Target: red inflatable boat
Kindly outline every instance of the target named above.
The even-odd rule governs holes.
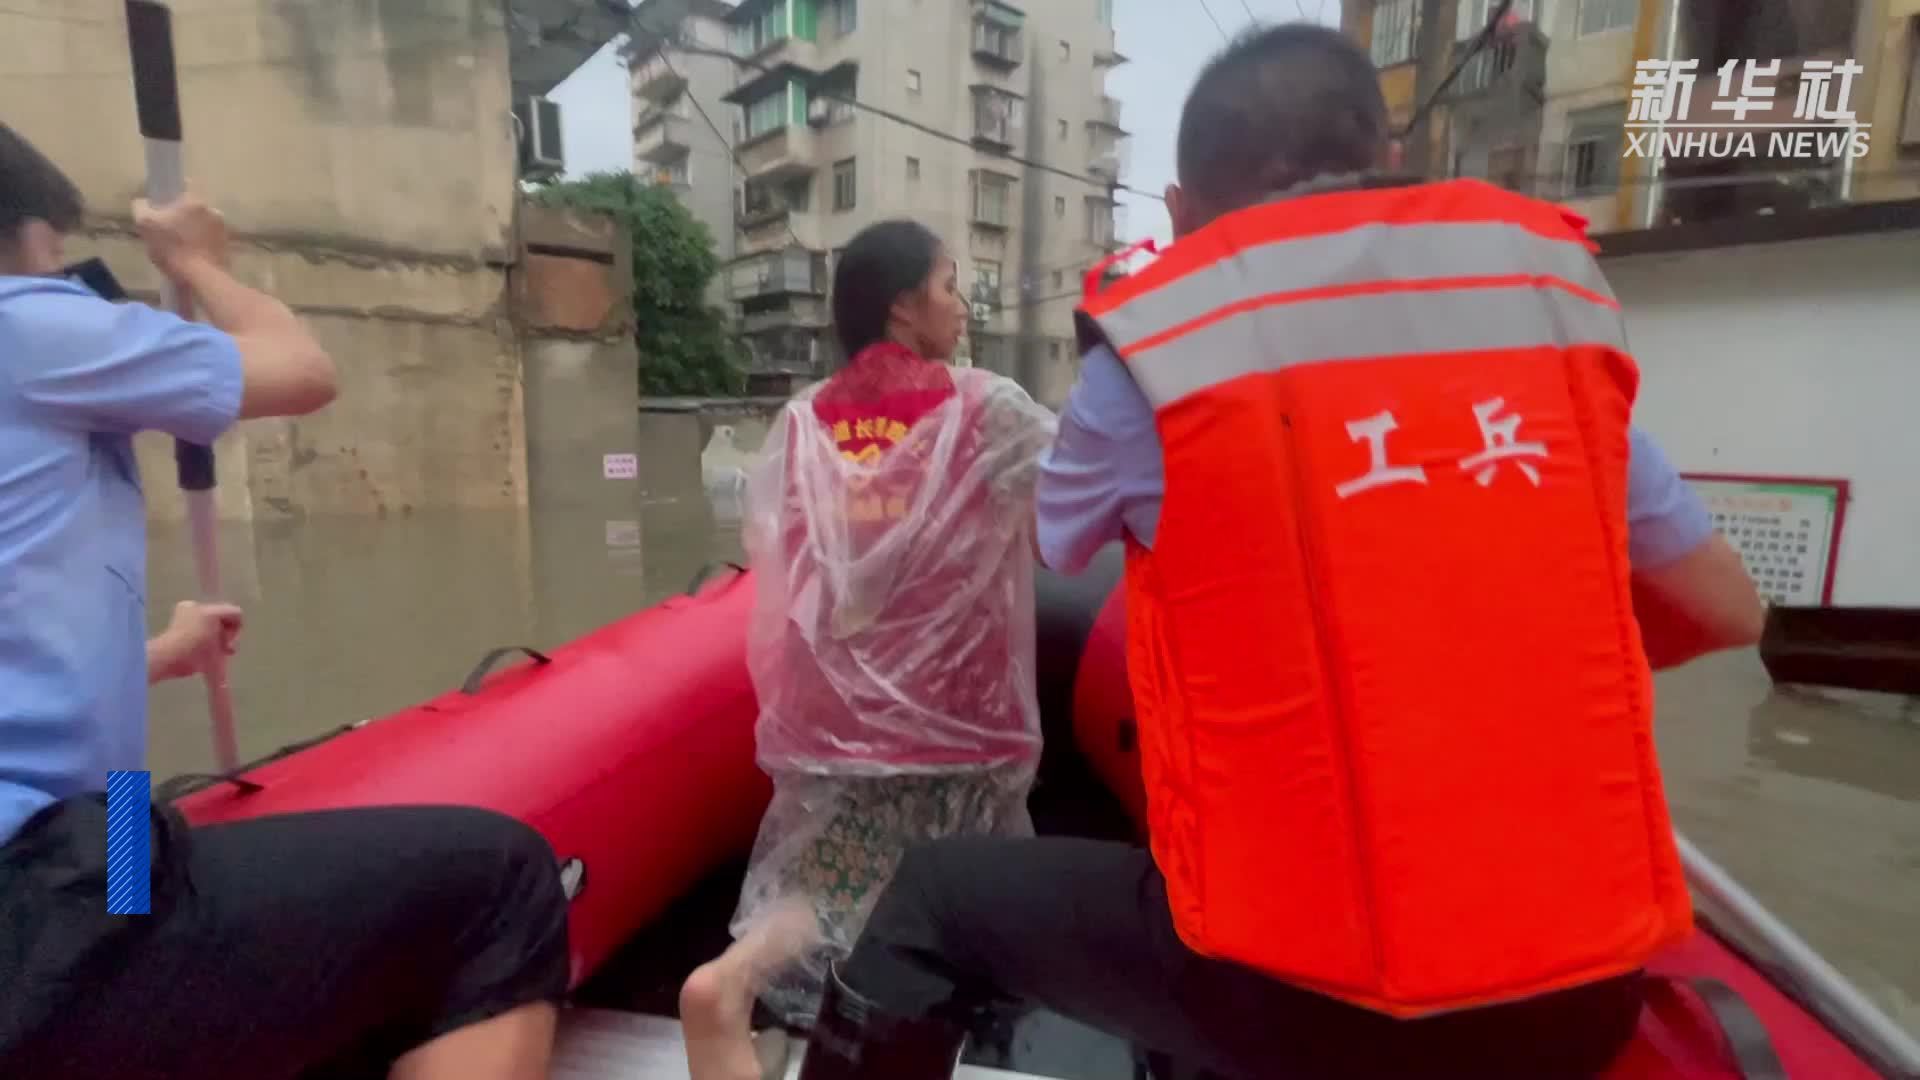
[[[199,778],[177,802],[192,821],[205,824],[291,811],[394,804],[465,804],[505,811],[540,829],[557,851],[574,903],[572,946],[576,987],[638,934],[647,946],[630,949],[655,985],[670,989],[701,956],[662,959],[660,942],[690,939],[678,926],[657,934],[648,924],[694,919],[719,947],[739,877],[727,875],[748,850],[770,790],[753,762],[754,700],[743,654],[752,583],[738,572],[546,653],[510,648],[485,658],[462,688],[384,719],[354,725],[223,778]],[[1781,1076],[1811,1080],[1869,1080],[1880,1075],[1865,1056],[1873,1051],[1895,1075],[1910,1075],[1898,1039],[1874,1028],[1885,1020],[1861,1002],[1770,978],[1713,932],[1704,931],[1660,960],[1639,1037],[1610,1075],[1611,1080],[1757,1080]],[[1039,679],[1049,746],[1036,796],[1035,820],[1046,830],[1124,836],[1144,816],[1125,667],[1117,561],[1109,557],[1079,579],[1041,575]],[[1852,1015],[1848,1038],[1817,1017],[1809,1003],[1821,996],[1824,1015]],[[1074,784],[1091,774],[1117,798]],[[494,674],[494,665],[517,652],[528,660]],[[1059,814],[1042,813],[1048,798],[1068,809]]]
[[[468,804],[509,813],[538,829],[556,849],[574,899],[570,933],[575,984],[601,965],[622,942],[705,875],[751,845],[771,788],[753,761],[754,697],[744,657],[744,635],[753,591],[750,579],[739,574],[690,596],[676,597],[549,652],[506,648],[484,658],[461,688],[386,718],[350,727],[253,768],[178,799],[176,805],[197,825],[286,812],[400,804]],[[495,663],[523,652],[529,661],[491,675]]]

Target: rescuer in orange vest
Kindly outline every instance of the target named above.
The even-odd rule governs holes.
[[[1634,1033],[1645,962],[1690,931],[1691,915],[1652,743],[1651,669],[1757,639],[1763,610],[1739,560],[1652,442],[1629,425],[1638,379],[1620,314],[1576,216],[1475,180],[1394,181],[1375,172],[1390,159],[1386,109],[1367,55],[1333,30],[1296,23],[1244,37],[1206,67],[1184,107],[1170,208],[1178,240],[1151,266],[1091,294],[1080,314],[1085,363],[1038,491],[1040,545],[1049,565],[1073,573],[1108,539],[1127,544],[1128,665],[1139,726],[1152,849],[1067,839],[942,841],[909,853],[823,1003],[802,1080],[949,1076],[969,1009],[1002,996],[1035,1002],[1217,1073],[1238,1077],[1577,1077],[1602,1071]]]

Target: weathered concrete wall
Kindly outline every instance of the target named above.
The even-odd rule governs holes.
[[[632,516],[640,502],[640,486],[636,480],[606,478],[603,468],[607,455],[636,453],[640,428],[632,404],[638,398],[638,360],[633,335],[631,244],[610,220],[529,206],[523,209],[521,236],[527,251],[514,273],[513,298],[526,345],[525,382],[530,502],[534,509],[599,509],[618,519]]]
[[[527,494],[519,348],[505,304],[517,193],[504,10],[502,0],[178,0],[173,4],[190,177],[197,189],[225,212],[236,236],[236,272],[306,315],[341,367],[341,397],[330,409],[308,419],[248,423],[223,446],[221,507],[228,517],[285,518],[315,513],[400,513],[442,507],[506,508],[525,505]],[[132,290],[150,292],[158,285],[126,228],[127,205],[142,189],[145,168],[134,122],[122,6],[114,0],[40,0],[21,11],[0,10],[0,75],[8,121],[68,170],[93,204],[94,228],[79,252],[99,251]],[[154,516],[179,515],[163,439],[141,447]]]

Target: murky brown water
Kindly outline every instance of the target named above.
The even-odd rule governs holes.
[[[249,611],[249,624],[231,673],[244,757],[253,757],[345,722],[385,714],[457,686],[480,655],[501,644],[554,645],[682,590],[705,564],[740,557],[738,534],[697,490],[623,513],[485,514],[307,521],[296,525],[229,529],[223,540],[228,592]],[[1752,652],[1709,659],[1661,679],[1661,746],[1671,797],[1683,831],[1911,1029],[1920,1032],[1920,704],[1885,699],[1836,701],[1773,688]],[[152,767],[159,776],[206,769],[212,763],[202,691],[196,681],[156,689]],[[191,563],[182,528],[155,527],[151,571],[156,620],[191,589]]]

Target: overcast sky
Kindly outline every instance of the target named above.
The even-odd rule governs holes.
[[[1336,26],[1339,19],[1339,0],[1203,0],[1168,0],[1116,0],[1117,47],[1131,62],[1109,75],[1107,89],[1123,103],[1123,120],[1133,135],[1130,168],[1124,179],[1128,186],[1158,194],[1173,177],[1173,149],[1181,99],[1201,65],[1224,41],[1204,8],[1209,8],[1227,35],[1235,34],[1255,17],[1268,22],[1310,17]],[[611,45],[562,84],[552,96],[561,103],[570,175],[631,167],[631,119],[625,74]],[[1164,207],[1159,200],[1122,192],[1128,240],[1151,234],[1165,240],[1170,234]],[[1041,3],[1060,3],[1068,0],[1028,0]]]

